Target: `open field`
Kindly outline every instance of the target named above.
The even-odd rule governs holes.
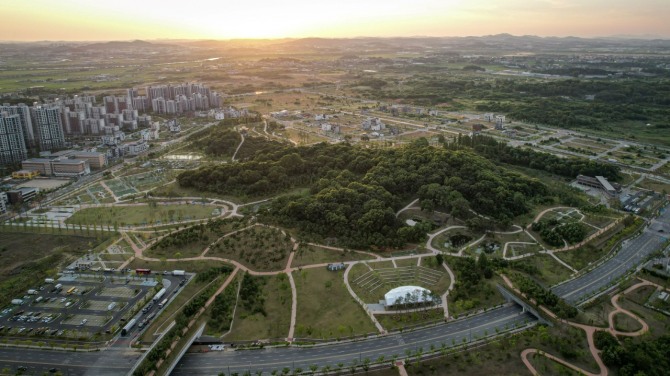
[[[387,314],[376,315],[376,319],[379,321],[383,328],[388,331],[399,330],[408,326],[423,325],[438,322],[444,320],[444,312],[442,308],[432,308],[424,311],[407,313]]]
[[[405,366],[409,375],[464,375],[468,376],[491,375],[528,375],[529,371],[522,362],[519,355],[522,350],[533,347],[562,358],[570,354],[569,361],[585,369],[593,372],[599,369],[587,349],[588,347],[584,332],[576,328],[536,327],[519,334],[502,338],[480,347],[472,348],[462,352],[450,353],[446,356],[435,359],[418,362],[414,360],[409,366]],[[423,349],[425,354],[430,353],[430,349]],[[544,369],[540,368],[541,374],[545,376]],[[438,347],[435,352],[441,352]]]
[[[536,254],[536,255],[512,262],[512,264],[515,269],[523,271],[546,288],[568,279],[573,272],[561,264],[552,257],[546,254]]]
[[[609,250],[599,247],[597,248],[588,244],[584,246],[573,250],[560,252],[556,252],[555,255],[560,259],[577,270],[580,270],[587,267],[593,263],[599,260],[606,255]]]
[[[269,271],[278,270],[282,270],[286,265],[288,258],[293,246],[289,235],[285,235],[279,230],[262,226],[255,226],[231,235],[224,238],[209,250],[207,256],[219,257],[233,259],[255,270]]]
[[[214,207],[209,205],[179,205],[170,204],[166,205],[142,205],[107,207],[105,208],[86,208],[77,212],[65,222],[67,223],[91,225],[119,225],[117,226],[152,224],[172,221],[202,219],[211,218]]]
[[[294,273],[294,277],[298,294],[297,301],[298,301],[295,337],[300,338],[337,338],[376,332],[376,329],[364,311],[349,294],[343,282],[343,271],[333,272],[324,269],[307,269]]]
[[[296,252],[292,262],[292,267],[296,267],[313,264],[328,263],[336,263],[346,261],[366,260],[374,258],[372,256],[352,251],[341,251],[333,250],[311,245],[301,244]]]
[[[670,184],[660,182],[646,178],[646,179],[642,180],[637,186],[654,191],[660,193],[670,193]]]
[[[55,235],[35,233],[23,233],[18,231],[14,232],[0,232],[0,257],[4,258],[0,271],[0,304],[8,303],[11,299],[24,294],[27,289],[35,288],[41,285],[45,278],[55,276],[58,271],[76,258],[84,254],[86,250],[93,249],[100,245],[104,240],[90,237],[63,235]],[[42,245],[36,248],[35,244]]]
[[[281,339],[285,338],[288,334],[290,324],[291,306],[292,294],[288,279],[284,273],[279,275],[267,277],[253,277],[259,279],[263,286],[262,291],[262,295],[265,299],[263,307],[266,314],[257,313],[251,314],[238,303],[231,332],[223,338],[230,341],[238,340]]]

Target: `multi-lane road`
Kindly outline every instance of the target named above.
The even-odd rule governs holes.
[[[8,348],[0,348],[0,369],[9,369],[12,373],[20,367],[27,367],[25,374],[36,375],[47,373],[54,368],[64,375],[111,375],[125,375],[138,360],[141,354],[139,352],[131,351],[126,347],[109,349],[102,352],[95,351],[89,352],[56,351],[36,349]]]
[[[285,368],[309,370],[310,365],[316,365],[320,368],[327,365],[336,370],[338,364],[343,364],[345,368],[357,362],[360,366],[367,359],[372,362],[382,356],[390,361],[394,355],[404,359],[407,349],[415,353],[422,348],[423,354],[430,353],[431,345],[438,350],[443,346],[452,347],[456,344],[462,344],[464,339],[469,340],[495,334],[497,330],[502,331],[526,324],[534,323],[538,320],[534,316],[523,312],[521,307],[515,304],[511,304],[474,316],[455,321],[448,324],[404,333],[378,337],[356,342],[342,343],[306,348],[278,348],[248,351],[231,351],[185,354],[171,375],[216,375],[221,372],[242,374],[249,370],[251,374],[261,371],[268,374],[274,370],[280,371]]]
[[[620,250],[611,258],[589,272],[569,281],[556,286],[552,290],[555,294],[563,298],[570,303],[575,304],[581,303],[600,291],[641,263],[648,256],[659,249],[667,239],[670,222],[670,210],[665,210],[659,217],[653,220],[643,231],[641,235],[623,242]]]

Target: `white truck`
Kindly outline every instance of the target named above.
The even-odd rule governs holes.
[[[172,275],[175,276],[183,276],[185,275],[185,271],[183,270],[173,270]]]
[[[12,299],[11,304],[16,305],[21,305],[25,302],[21,299]]]
[[[46,278],[45,281],[46,284],[52,284],[56,281],[52,278]]]
[[[167,289],[163,288],[152,298],[153,302],[156,302],[160,300],[166,292],[166,290]]]
[[[36,295],[38,294],[38,290],[32,289],[30,289],[26,292],[30,295]]]

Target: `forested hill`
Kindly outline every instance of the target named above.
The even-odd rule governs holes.
[[[425,235],[427,228],[403,226],[394,214],[403,201],[420,196],[431,207],[467,216],[469,208],[507,224],[515,216],[528,212],[535,202],[550,200],[547,187],[541,182],[507,170],[468,150],[452,150],[432,147],[423,139],[400,149],[369,149],[343,144],[321,144],[308,147],[287,147],[268,154],[258,155],[251,161],[206,167],[182,173],[178,178],[179,185],[208,191],[245,196],[259,196],[279,194],[297,187],[310,187],[310,195],[281,197],[273,202],[268,213],[260,213],[269,220],[325,237],[336,237],[348,246],[400,246],[406,242],[414,241]]]

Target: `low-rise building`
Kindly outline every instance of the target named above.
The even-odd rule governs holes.
[[[6,192],[7,197],[10,204],[19,204],[24,202],[28,202],[35,198],[39,191],[37,188],[26,187]]]
[[[367,118],[362,124],[362,128],[365,130],[380,131],[385,129],[385,124],[378,118]]]
[[[38,171],[42,175],[48,176],[52,175],[52,170],[51,165],[52,159],[48,158],[33,158],[22,161],[22,170],[29,170]]]
[[[78,151],[71,155],[76,159],[84,160],[88,162],[91,169],[95,169],[96,170],[104,168],[107,164],[107,158],[105,154],[97,152],[90,152]]]
[[[39,176],[40,172],[36,170],[27,170],[23,169],[21,170],[12,172],[12,178],[17,179],[24,179],[29,180]]]
[[[130,155],[137,155],[142,153],[148,151],[150,145],[143,141],[138,141],[140,142],[134,142],[128,143],[123,145],[125,153],[129,154]]]
[[[615,188],[605,177],[601,176],[592,177],[581,175],[577,175],[577,182],[578,184],[595,188],[600,189],[604,192],[611,197],[615,197],[619,189]]]
[[[58,160],[53,160],[51,164],[53,175],[58,176],[65,176],[69,177],[80,176],[86,175],[90,173],[90,167],[88,161],[84,160],[76,159],[56,159]]]

